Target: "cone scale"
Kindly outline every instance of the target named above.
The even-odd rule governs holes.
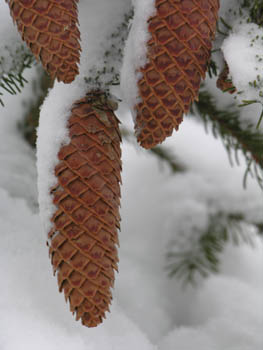
[[[65,297],[69,302],[71,311],[76,314],[76,320],[81,319],[84,326],[94,327],[101,323],[110,304],[112,298],[111,289],[114,283],[114,270],[117,270],[118,256],[116,247],[118,243],[118,230],[120,226],[119,206],[120,202],[121,162],[120,135],[118,126],[119,122],[114,113],[114,104],[109,101],[102,92],[88,95],[74,104],[68,123],[70,143],[60,149],[58,156],[59,162],[55,169],[57,184],[51,191],[56,209],[52,220],[53,226],[49,234],[49,250],[54,271],[57,272],[59,290],[64,292]]]
[[[78,27],[78,21],[77,4],[78,0],[7,0],[10,8],[11,15],[22,37],[36,58],[41,61],[44,68],[52,78],[57,78],[57,80],[66,83],[71,83],[79,72],[78,65],[80,58],[80,33]]]
[[[212,43],[215,33],[219,7],[219,0],[155,0],[156,14],[148,20],[148,29],[150,36],[147,46],[147,64],[139,69],[142,74],[141,78],[138,82],[139,95],[141,100],[135,107],[135,115],[136,119],[135,130],[138,142],[145,148],[151,148],[160,143],[176,129],[177,130],[183,118],[183,114],[188,112],[192,102],[197,99],[201,81],[205,76],[211,52]]]

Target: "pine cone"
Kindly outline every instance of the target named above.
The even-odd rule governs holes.
[[[156,14],[149,19],[148,29],[151,37],[148,43],[147,64],[140,68],[142,76],[138,83],[140,97],[142,101],[135,106],[136,118],[135,130],[138,142],[145,148],[151,148],[172,134],[174,128],[177,130],[183,118],[183,114],[188,112],[192,101],[197,100],[201,80],[205,75],[210,57],[212,43],[215,33],[219,7],[219,0],[155,0]]]
[[[114,106],[102,93],[93,93],[74,103],[68,125],[71,142],[59,150],[59,163],[54,170],[58,180],[57,184],[52,190],[53,202],[57,208],[52,220],[53,227],[48,236],[49,240],[50,252],[54,273],[57,271],[58,282],[60,291],[64,291],[65,297],[70,303],[71,312],[76,313],[76,320],[82,319],[82,324],[89,327],[94,327],[101,323],[112,299],[111,289],[114,283],[114,272],[117,268],[118,258],[116,244],[118,245],[118,231],[120,222],[119,209],[120,199],[121,165],[120,134],[118,126],[119,122],[113,112]]]
[[[227,92],[231,94],[235,93],[236,91],[236,89],[231,79],[229,79],[229,68],[227,63],[226,61],[223,69],[218,78],[217,83],[217,87],[223,92]]]
[[[79,72],[78,65],[80,58],[80,46],[79,41],[80,37],[80,33],[77,27],[78,23],[77,4],[78,0],[7,0],[9,4],[11,15],[16,23],[23,40],[25,41],[38,61],[40,59],[46,71],[50,74],[52,78],[56,78],[65,83],[71,83]]]

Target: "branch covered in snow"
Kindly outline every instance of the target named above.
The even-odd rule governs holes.
[[[207,277],[212,273],[218,273],[220,270],[220,255],[224,250],[226,243],[230,241],[235,244],[238,245],[244,242],[253,246],[253,241],[255,237],[255,232],[258,232],[255,226],[244,222],[243,215],[219,213],[210,214],[206,229],[202,231],[195,227],[193,227],[193,231],[189,235],[189,242],[184,241],[183,246],[175,240],[173,247],[167,256],[168,260],[167,268],[171,277],[175,276],[187,283],[195,283],[198,274],[203,277]]]
[[[87,90],[99,90],[103,89],[107,93],[109,93],[110,87],[113,86],[120,85],[120,71],[122,63],[123,57],[123,52],[125,44],[129,31],[129,24],[133,17],[134,13],[133,9],[123,15],[123,20],[118,24],[113,32],[107,37],[103,46],[104,50],[103,59],[103,65],[95,65],[89,70],[89,74],[84,79],[87,85]]]
[[[248,173],[255,176],[260,186],[263,187],[263,134],[252,125],[243,126],[239,117],[239,111],[231,106],[224,109],[218,109],[212,96],[208,91],[202,90],[199,95],[199,101],[195,103],[195,108],[197,112],[206,124],[210,124],[215,137],[221,137],[230,157],[233,151],[238,164],[238,151],[242,152],[246,160],[248,168]]]
[[[263,83],[262,79],[263,63],[263,51],[262,47],[263,33],[263,16],[262,18],[263,5],[262,0],[233,0],[231,1],[222,1],[222,9],[220,19],[218,23],[218,35],[214,59],[217,55],[222,74],[223,72],[222,62],[225,62],[227,69],[226,80],[233,84],[229,89],[221,89],[225,92],[233,93],[234,98],[236,104],[241,107],[257,104],[261,105],[261,113],[254,118],[254,123],[259,129],[263,116]],[[217,68],[212,71],[217,76]]]

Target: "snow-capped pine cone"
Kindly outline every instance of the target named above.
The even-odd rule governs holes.
[[[145,148],[151,148],[160,143],[176,129],[177,130],[183,118],[183,114],[188,112],[192,102],[198,99],[198,92],[200,87],[201,79],[205,77],[212,47],[212,40],[215,34],[219,7],[219,0],[155,0],[156,14],[148,20],[148,30],[151,36],[148,42],[147,64],[139,69],[143,76],[138,83],[139,94],[141,102],[135,106],[135,114],[136,118],[135,129],[138,142]]]
[[[36,58],[41,61],[44,68],[52,78],[57,78],[57,80],[66,83],[71,83],[79,73],[78,66],[80,59],[80,33],[78,27],[78,15],[77,4],[78,0],[6,0],[9,4],[11,15],[22,37]]]
[[[70,143],[60,149],[58,156],[59,162],[55,169],[57,184],[51,191],[53,202],[57,209],[52,219],[53,227],[49,234],[49,250],[54,271],[57,272],[59,290],[64,292],[65,298],[69,301],[71,311],[76,314],[76,320],[81,319],[84,326],[95,327],[103,321],[112,299],[111,289],[114,283],[114,270],[117,270],[118,256],[116,246],[118,242],[118,230],[120,226],[119,207],[120,203],[121,159],[119,122],[114,113],[114,103],[109,102],[103,93],[88,94],[88,95],[74,104],[68,123]]]
[[[225,62],[224,67],[219,76],[216,84],[219,89],[223,92],[227,92],[231,94],[235,93],[236,91],[236,89],[232,81],[229,77],[229,68],[227,62]]]

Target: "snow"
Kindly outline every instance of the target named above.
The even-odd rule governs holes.
[[[230,96],[227,92],[224,97],[218,93],[220,102],[225,101],[226,104],[245,105],[240,109],[241,119],[245,128],[249,124],[257,125],[262,112],[263,94],[262,75],[263,65],[262,57],[263,53],[262,48],[262,39],[263,33],[262,28],[255,24],[248,21],[249,16],[247,8],[242,8],[242,14],[241,18],[239,8],[244,3],[240,0],[220,0],[220,6],[219,19],[223,18],[225,23],[231,28],[229,30],[220,19],[219,24],[219,29],[227,35],[218,34],[214,43],[214,47],[215,51],[212,56],[213,60],[217,63],[220,72],[224,66],[224,61],[226,61],[229,67],[229,78],[232,79],[234,85],[237,89],[236,93]],[[255,101],[255,104],[245,107],[246,101]],[[261,122],[260,129],[263,130],[263,125]],[[217,83],[213,82],[214,86]]]
[[[89,78],[91,73],[92,75],[103,70],[105,66],[105,52],[109,50],[111,38],[118,28],[124,21],[124,16],[130,12],[131,8],[130,0],[113,0],[109,1],[101,0],[83,0],[78,4],[81,36],[81,42],[82,50],[80,68],[80,74],[78,78],[75,82],[77,85],[84,77]],[[110,55],[108,62],[109,66],[113,66],[114,68],[118,68],[120,63],[116,62],[116,57]],[[108,75],[100,74],[99,78],[102,88],[110,79]],[[85,85],[87,89],[91,89],[95,86],[91,85]],[[124,43],[118,43],[120,49]],[[93,16],[95,12],[97,16]]]
[[[77,86],[69,86],[62,83],[56,83],[54,88],[50,92],[43,105],[41,111],[39,126],[38,130],[37,149],[38,184],[39,204],[41,217],[46,233],[50,231],[52,224],[50,220],[56,209],[52,202],[52,198],[49,193],[51,188],[57,184],[57,180],[55,176],[54,169],[58,162],[57,155],[61,146],[67,144],[69,141],[67,126],[67,121],[70,115],[72,104],[84,96],[81,88]]]
[[[53,276],[45,240],[45,235],[52,210],[49,189],[55,182],[52,172],[57,161],[56,155],[61,143],[68,142],[66,125],[72,103],[86,93],[83,78],[96,65],[100,65],[98,58],[107,46],[103,39],[106,33],[112,33],[116,26],[115,19],[129,10],[129,1],[117,0],[81,0],[80,5],[80,25],[88,29],[82,34],[84,45],[81,60],[81,75],[69,87],[57,82],[50,92],[42,108],[38,138],[38,161],[40,200],[42,219],[47,226],[43,230],[37,206],[37,183],[35,155],[17,130],[17,123],[23,112],[22,101],[31,96],[31,87],[24,88],[23,94],[16,96],[4,95],[6,107],[0,109],[0,230],[1,234],[0,255],[0,283],[1,287],[0,310],[0,350],[34,349],[119,350],[240,350],[262,350],[263,304],[263,242],[251,228],[262,222],[263,202],[262,193],[255,180],[249,178],[247,189],[241,188],[246,165],[240,156],[240,166],[231,167],[225,150],[220,141],[205,132],[202,124],[197,123],[192,116],[185,120],[176,137],[167,139],[166,144],[186,167],[186,171],[173,176],[165,166],[160,167],[154,156],[132,144],[123,143],[122,230],[120,234],[120,263],[114,291],[114,299],[111,311],[102,325],[95,329],[88,329],[75,322]],[[198,278],[196,286],[185,287],[175,278],[168,278],[166,268],[166,255],[174,246],[174,242],[179,242],[185,248],[195,240],[195,229],[205,229],[210,214],[219,211],[226,213],[241,213],[248,224],[247,233],[251,235],[254,247],[240,243],[239,247],[229,243],[221,257],[220,273],[204,279]],[[129,114],[125,104],[121,104],[118,116],[128,129]],[[6,22],[6,12],[1,12],[7,4],[0,4],[0,20],[3,13]],[[90,58],[85,66],[86,54]],[[107,16],[114,20],[109,22]]]
[[[135,107],[140,101],[139,93],[137,83],[141,77],[140,68],[145,66],[147,62],[147,43],[150,38],[150,34],[148,31],[148,19],[155,14],[155,0],[133,0],[134,10],[134,17],[125,49],[123,64],[121,72],[121,89],[125,100],[132,112],[134,121],[136,117],[134,109]]]
[[[254,23],[246,23],[244,18],[243,21],[238,20],[234,23],[232,32],[223,42],[222,50],[226,61],[228,64],[233,82],[239,92],[237,95],[238,100],[243,103],[247,100],[255,100],[262,104],[263,102],[263,83],[262,79],[263,65],[263,29]]]

